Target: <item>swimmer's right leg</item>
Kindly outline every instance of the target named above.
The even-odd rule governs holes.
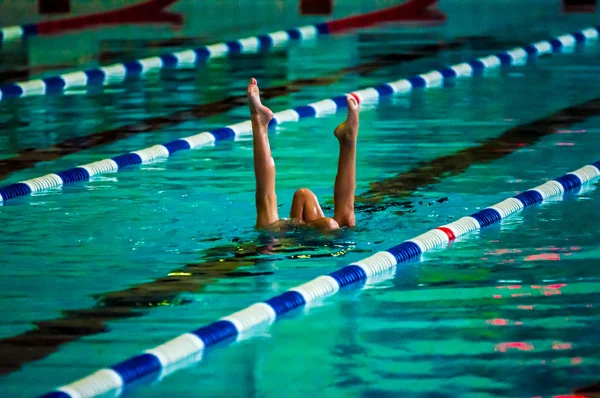
[[[263,228],[267,227],[279,220],[277,204],[277,199],[275,191],[275,178],[276,174],[274,161],[271,152],[268,137],[268,126],[269,122],[273,117],[273,112],[262,104],[260,98],[256,79],[252,78],[249,83],[247,90],[248,100],[250,110],[253,134],[253,146],[254,166],[256,185],[256,203],[257,215],[256,228]]]

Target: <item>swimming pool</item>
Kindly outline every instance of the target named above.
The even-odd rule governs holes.
[[[593,46],[473,80],[457,81],[456,86],[388,100],[362,114],[358,164],[359,228],[336,239],[308,237],[267,249],[253,230],[254,215],[251,141],[224,142],[213,148],[179,154],[164,161],[13,201],[0,209],[5,233],[0,237],[3,256],[0,337],[3,375],[0,388],[12,396],[31,396],[72,381],[189,330],[413,236],[597,159],[598,142],[594,107],[598,46]],[[338,395],[367,396],[393,394],[529,396],[565,394],[574,387],[593,383],[598,372],[594,311],[599,302],[593,265],[598,263],[598,245],[593,236],[597,222],[597,191],[591,188],[565,200],[528,209],[499,225],[457,241],[450,249],[433,252],[399,270],[395,277],[363,290],[348,291],[316,308],[295,314],[229,349],[216,348],[197,366],[176,373],[159,384],[132,392],[139,396],[255,396]],[[247,119],[246,107],[235,108],[200,119],[189,118],[158,127],[142,121],[242,93],[250,70],[264,88],[287,85],[299,89],[265,102],[276,111],[492,52],[537,39],[540,32],[483,32],[493,38],[471,37],[457,47],[436,53],[422,48],[429,42],[454,42],[461,31],[387,26],[291,47],[286,51],[216,60],[200,70],[176,70],[94,94],[24,99],[2,107],[4,159],[31,147],[40,148],[96,132],[107,138],[122,125],[139,123],[123,132],[128,137],[88,148],[7,174],[4,184],[26,179]],[[278,170],[278,193],[283,215],[296,188],[309,185],[323,201],[331,198],[337,153],[331,133],[341,115],[282,125],[271,139]],[[567,32],[576,21],[568,20],[547,26],[549,33]],[[342,70],[377,60],[390,61],[379,68]],[[432,166],[440,162],[455,172],[432,177]],[[410,173],[416,180],[408,190],[397,186]],[[491,141],[500,151],[476,150]],[[398,53],[419,53],[407,63]],[[523,141],[513,148],[515,127]]]

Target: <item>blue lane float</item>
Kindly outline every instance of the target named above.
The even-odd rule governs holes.
[[[250,120],[169,142],[163,145],[157,145],[122,155],[79,166],[71,169],[16,183],[0,188],[0,203],[14,198],[49,189],[88,180],[97,175],[117,172],[127,167],[153,162],[158,159],[165,158],[179,151],[214,145],[215,142],[253,134]],[[386,83],[352,92],[359,103],[377,103],[379,98],[410,93],[414,89],[425,89],[442,86],[448,80],[476,76],[484,70],[523,64],[540,55],[566,51],[585,41],[597,40],[599,36],[599,28],[588,28],[573,34],[563,35],[549,41],[543,41],[505,51],[496,55],[491,55],[408,78]],[[270,124],[271,129],[278,124],[297,121],[304,118],[313,117],[334,113],[346,107],[346,95],[341,95],[306,105],[277,112]],[[315,26],[308,28],[297,28],[295,37],[308,37],[322,32]],[[482,222],[491,222],[495,220],[495,215],[489,212],[478,216]],[[271,34],[283,40],[292,34],[286,33]],[[226,44],[216,45],[222,52],[229,48]],[[251,45],[242,38],[244,48]],[[535,200],[534,196],[528,195],[529,200]],[[125,66],[117,68],[125,72]],[[261,43],[258,39],[251,43]]]
[[[499,222],[514,213],[548,198],[560,196],[600,177],[600,161],[553,180],[482,210],[470,216],[463,217],[451,223],[432,230],[400,244],[291,289],[266,301],[257,303],[208,325],[181,335],[159,346],[110,367],[98,371],[84,378],[42,396],[44,398],[88,398],[106,394],[116,396],[141,379],[147,382],[160,379],[185,365],[197,362],[205,348],[230,340],[258,326],[271,324],[283,315],[312,302],[336,294],[341,288],[360,285],[368,279],[389,271],[397,265],[419,257],[426,252],[445,245],[458,237]]]

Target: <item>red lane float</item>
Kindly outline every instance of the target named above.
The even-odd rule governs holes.
[[[352,29],[368,27],[378,23],[398,21],[420,21],[445,20],[445,14],[435,10],[429,10],[428,8],[436,4],[438,0],[411,0],[400,5],[377,11],[365,14],[348,17],[333,21],[327,23],[329,33],[337,33]]]
[[[58,20],[42,22],[37,25],[38,34],[42,36],[57,34],[72,30],[79,30],[97,26],[127,24],[166,23],[174,25],[181,25],[183,22],[183,18],[180,14],[164,11],[164,9],[178,0],[150,0],[143,3],[111,11]]]

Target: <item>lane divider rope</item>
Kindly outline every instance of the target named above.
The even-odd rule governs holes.
[[[32,96],[59,93],[71,88],[91,86],[99,86],[110,83],[119,83],[130,77],[143,75],[149,72],[155,72],[165,68],[174,68],[182,66],[200,65],[210,59],[219,58],[242,53],[254,53],[287,46],[292,41],[312,40],[320,36],[373,25],[392,20],[400,20],[414,15],[437,2],[437,0],[411,0],[400,5],[373,12],[291,29],[278,31],[263,35],[249,37],[227,42],[223,42],[191,49],[95,68],[67,73],[61,75],[0,86],[0,99]],[[37,34],[39,27],[35,24],[1,29],[0,39],[13,38]]]
[[[18,197],[87,180],[96,175],[117,172],[128,166],[144,164],[162,158],[166,158],[179,151],[193,149],[211,145],[219,141],[253,134],[250,120],[172,141],[162,145],[158,145],[62,171],[0,187],[0,203]],[[403,79],[355,91],[351,93],[359,103],[375,103],[382,97],[406,94],[415,89],[423,89],[442,86],[447,79],[471,77],[480,74],[485,70],[524,64],[529,60],[544,54],[557,53],[574,48],[576,44],[598,39],[600,27],[585,29],[576,33],[563,35],[548,41],[542,41],[484,57]],[[277,124],[334,113],[347,106],[345,94],[332,98],[275,113],[269,127],[273,128]],[[313,27],[304,31],[306,35],[316,34],[319,28]]]
[[[36,96],[62,92],[65,90],[74,88],[119,83],[130,77],[158,71],[164,68],[174,68],[188,65],[199,65],[210,59],[219,58],[235,54],[246,53],[255,53],[273,48],[286,46],[292,41],[310,40],[327,33],[327,24],[317,24],[279,31],[260,36],[250,37],[228,42],[223,42],[188,50],[184,50],[141,59],[94,68],[83,71],[76,71],[50,77],[9,84],[0,86],[0,100],[10,98]]]
[[[103,369],[77,381],[44,395],[43,398],[87,398],[109,393],[116,397],[127,387],[142,379],[146,382],[158,380],[184,366],[198,361],[205,349],[218,343],[234,339],[260,325],[271,324],[286,313],[315,301],[335,294],[342,288],[363,283],[369,279],[388,271],[397,265],[420,257],[423,253],[447,244],[460,236],[489,226],[529,206],[540,203],[546,199],[571,192],[600,177],[600,160],[558,178],[550,181],[448,224],[429,231],[384,251],[379,252],[326,275],[319,277],[263,302],[259,302],[208,325],[181,335],[163,344],[108,368]]]

